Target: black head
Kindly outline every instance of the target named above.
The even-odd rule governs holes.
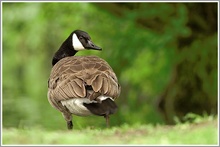
[[[85,32],[80,30],[77,30],[73,31],[69,37],[73,38],[72,39],[72,45],[74,49],[75,50],[77,51],[89,49],[96,50],[102,50],[101,48],[97,46],[91,41],[91,37],[88,35],[89,34]]]
[[[102,49],[94,44],[91,40],[90,36],[86,32],[79,30],[74,30],[69,36],[62,44],[59,49],[55,54],[52,61],[52,65],[55,65],[57,62],[63,58],[70,56],[74,56],[75,55],[77,51],[84,50],[92,49],[93,50],[102,50]]]

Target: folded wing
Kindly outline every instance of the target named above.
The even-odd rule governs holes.
[[[95,99],[97,95],[105,95],[110,97],[114,99],[118,97],[120,93],[120,86],[118,82],[117,78],[114,72],[107,62],[100,58],[95,56],[75,56],[71,57],[67,57],[59,61],[52,69],[50,77],[48,83],[48,95],[49,101],[55,105],[59,101],[66,100],[74,98],[86,98],[84,97]]]

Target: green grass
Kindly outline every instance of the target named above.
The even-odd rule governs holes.
[[[79,129],[70,131],[64,130],[49,131],[41,128],[25,129],[7,128],[3,128],[2,133],[2,145],[19,145],[23,144],[36,145],[47,145],[51,144],[70,145],[115,145],[119,144],[124,145],[129,145],[133,144],[140,145],[167,145],[171,144],[182,145],[218,145],[218,124],[216,118],[208,118],[206,119],[198,119],[192,123],[180,123],[176,125],[172,126],[166,125],[154,125],[148,124],[142,125],[138,124],[130,126],[131,125],[123,125],[119,127],[114,127],[103,129],[93,128]]]

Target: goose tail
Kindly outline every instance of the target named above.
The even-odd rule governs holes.
[[[107,116],[113,114],[117,111],[118,107],[112,98],[107,96],[100,96],[97,98],[98,102],[96,103],[83,103],[83,104],[89,111],[95,115],[102,116]]]

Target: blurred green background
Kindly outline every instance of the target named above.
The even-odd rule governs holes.
[[[3,127],[31,127],[36,126],[48,129],[66,129],[66,123],[60,112],[51,107],[47,99],[47,82],[52,66],[51,64],[53,55],[63,42],[74,29],[81,29],[89,33],[94,43],[103,48],[103,52],[89,51],[80,52],[76,55],[86,55],[93,54],[105,59],[112,67],[116,73],[122,88],[121,95],[116,101],[119,107],[118,112],[110,117],[110,123],[113,127],[125,124],[144,124],[148,123],[155,124],[159,123],[164,124],[174,124],[174,117],[178,117],[181,121],[183,116],[190,112],[201,115],[208,114],[217,114],[218,93],[217,86],[217,55],[218,51],[217,38],[217,3],[106,3],[66,2],[62,3],[54,2],[2,2],[2,27],[3,77],[3,95],[2,99],[3,105]],[[73,122],[76,128],[82,128],[86,126],[105,127],[105,122],[104,118],[95,116],[85,117],[81,117],[73,116]]]

